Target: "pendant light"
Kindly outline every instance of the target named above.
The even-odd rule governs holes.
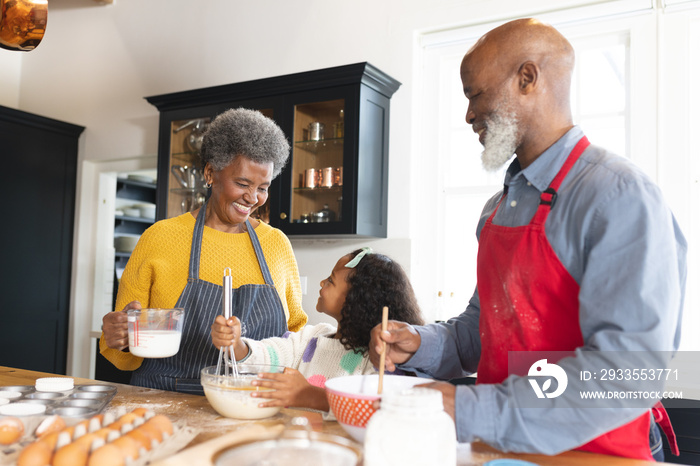
[[[0,48],[16,51],[30,51],[37,47],[43,38],[46,28],[48,12],[48,0],[0,0]]]

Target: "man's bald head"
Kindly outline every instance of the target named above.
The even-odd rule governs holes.
[[[504,77],[518,71],[522,64],[529,61],[535,63],[541,68],[548,87],[557,93],[557,98],[569,99],[571,81],[574,65],[574,51],[567,39],[552,26],[532,18],[514,20],[504,24],[488,32],[480,38],[464,57],[463,66],[469,66],[470,61],[477,66],[490,66],[497,67],[499,73],[504,73]]]
[[[466,120],[480,136],[483,145],[489,133],[494,137],[495,121],[505,116],[517,125],[514,134],[513,144],[523,167],[532,162],[547,146],[555,141],[573,125],[570,104],[570,92],[574,63],[574,52],[570,43],[553,27],[534,19],[519,19],[504,24],[483,35],[463,58],[460,71],[465,95],[470,101]]]

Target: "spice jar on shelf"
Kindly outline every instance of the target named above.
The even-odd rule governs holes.
[[[314,223],[325,223],[335,221],[335,212],[329,209],[329,205],[324,203],[323,209],[319,211],[314,213]]]
[[[334,180],[335,176],[333,167],[326,167],[321,169],[320,174],[320,186],[326,188],[330,188],[335,185]]]
[[[320,172],[314,168],[310,168],[305,170],[304,183],[305,188],[317,188],[319,185],[319,176]]]
[[[339,112],[339,119],[333,126],[334,132],[333,137],[336,138],[343,138],[344,136],[344,111],[342,108]]]
[[[343,186],[343,167],[336,167],[334,170],[333,181],[333,185],[336,186]]]
[[[309,139],[312,141],[320,141],[324,139],[324,130],[325,126],[323,123],[316,121],[318,122],[311,122],[308,129],[309,133]]]

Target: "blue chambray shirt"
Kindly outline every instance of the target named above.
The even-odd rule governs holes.
[[[561,262],[580,286],[579,318],[585,346],[576,350],[576,357],[565,358],[558,363],[568,374],[568,391],[606,389],[604,384],[594,381],[582,382],[578,376],[581,370],[609,365],[599,351],[640,351],[639,367],[649,367],[649,352],[672,352],[678,349],[686,276],[687,243],[659,188],[630,161],[591,144],[572,168],[560,187],[556,203],[546,222],[546,236]],[[647,408],[560,408],[554,401],[550,408],[534,409],[514,408],[520,394],[533,390],[525,377],[511,376],[501,384],[458,385],[455,402],[457,437],[460,442],[481,440],[505,451],[534,452],[556,454],[576,447],[643,414]],[[417,327],[422,344],[414,356],[401,367],[439,379],[462,377],[476,371],[480,357],[479,298],[476,290],[465,312],[446,323]],[[493,220],[496,225],[519,226],[528,224],[537,209],[541,193],[548,187],[583,133],[576,125],[523,171],[515,158],[509,167],[504,182],[509,190]],[[502,190],[485,203],[477,229],[477,237],[502,195]],[[654,368],[666,368],[669,362],[668,358],[652,356]],[[639,381],[619,382],[618,388],[634,390]],[[649,408],[657,401],[649,400]]]

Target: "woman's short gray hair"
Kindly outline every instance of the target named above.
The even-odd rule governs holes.
[[[217,171],[224,169],[238,156],[243,156],[258,164],[273,163],[273,178],[279,175],[287,161],[289,156],[290,147],[284,133],[275,122],[258,111],[242,108],[228,110],[218,115],[209,125],[203,137],[200,157],[203,168],[208,162]]]

